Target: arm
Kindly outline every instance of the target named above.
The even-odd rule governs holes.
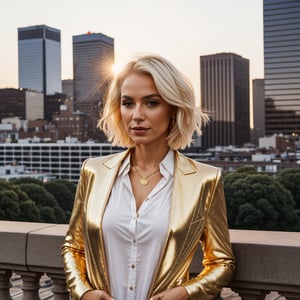
[[[92,287],[89,283],[87,276],[83,235],[84,235],[83,228],[84,201],[87,188],[87,180],[84,173],[84,165],[82,166],[80,180],[77,187],[73,210],[68,229],[62,249],[62,255],[64,263],[67,286],[73,300],[78,300],[81,298],[83,294],[92,289]]]
[[[231,280],[234,268],[234,259],[230,243],[228,226],[227,221],[226,207],[222,179],[220,175],[216,178],[216,182],[211,195],[206,201],[207,210],[206,215],[206,221],[204,231],[201,237],[201,242],[203,254],[203,270],[199,275],[183,284],[189,296],[189,300],[206,299],[212,299],[218,295],[223,287]]]

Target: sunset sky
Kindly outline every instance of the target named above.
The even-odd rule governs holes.
[[[18,67],[17,28],[44,24],[61,30],[62,68],[62,79],[73,78],[72,59],[72,36],[86,33],[89,31],[97,33],[99,32],[114,38],[115,46],[115,63],[122,64],[136,53],[147,52],[156,53],[166,57],[192,80],[198,100],[200,92],[200,74],[199,59],[200,55],[214,54],[221,52],[233,52],[250,60],[250,79],[263,78],[263,7],[262,0],[97,0],[86,0],[82,1],[72,0],[4,0],[1,4],[0,33],[1,42],[0,53],[0,88],[9,87],[18,87]]]

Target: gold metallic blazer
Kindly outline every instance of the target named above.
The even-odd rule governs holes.
[[[234,267],[234,260],[230,243],[228,230],[222,178],[220,169],[194,161],[175,151],[175,163],[174,184],[171,203],[169,229],[156,274],[149,292],[149,298],[154,295],[165,290],[181,285],[185,287],[191,300],[206,299],[212,299],[219,294],[221,289],[231,280]],[[73,300],[77,300],[86,292],[91,289],[97,289],[104,290],[110,293],[110,287],[102,229],[102,217],[121,163],[128,154],[129,150],[120,153],[86,160],[82,166],[80,179],[77,189],[73,211],[62,252],[64,262],[67,285]],[[203,271],[195,277],[189,280],[189,268],[199,243],[203,251]]]

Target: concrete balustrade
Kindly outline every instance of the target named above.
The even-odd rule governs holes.
[[[42,276],[46,274],[52,280],[52,300],[68,300],[69,296],[66,289],[62,258],[60,254],[66,231],[68,225],[20,222],[0,221],[0,300],[11,300],[10,289],[12,272],[21,276],[22,282],[22,300],[37,300],[42,299],[40,292],[40,281]],[[244,300],[252,300],[264,299],[272,291],[278,292],[282,297],[276,299],[284,299],[291,300],[300,299],[300,233],[238,230],[230,230],[234,253],[237,261],[237,266],[234,278],[228,286]],[[191,273],[198,273],[201,269],[201,251],[198,251],[191,269]]]

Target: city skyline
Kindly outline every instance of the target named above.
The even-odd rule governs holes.
[[[115,62],[120,65],[137,53],[150,52],[159,54],[164,56],[172,62],[185,74],[189,77],[194,86],[197,99],[198,101],[200,96],[200,56],[224,52],[231,52],[242,56],[250,60],[250,79],[263,78],[263,11],[262,0],[243,1],[239,0],[214,0],[210,1],[200,0],[169,0],[161,1],[157,0],[149,1],[130,0],[126,2],[119,0],[105,1],[88,0],[83,3],[74,1],[70,2],[54,0],[50,2],[46,1],[30,0],[25,3],[15,0],[5,2],[2,6],[3,17],[0,21],[1,28],[1,40],[5,42],[1,48],[0,63],[0,88],[11,87],[18,87],[17,28],[44,24],[61,30],[62,42],[62,79],[73,78],[72,36],[92,32],[104,34],[115,39]]]

